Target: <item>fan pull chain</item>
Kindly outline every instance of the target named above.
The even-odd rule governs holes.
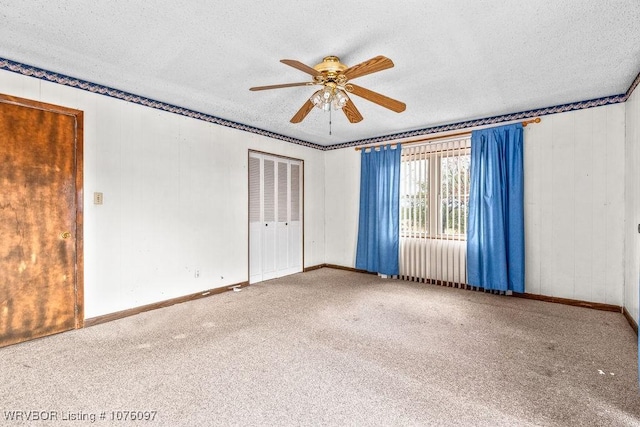
[[[329,111],[330,115],[329,124],[329,135],[332,135],[332,110],[330,107]]]

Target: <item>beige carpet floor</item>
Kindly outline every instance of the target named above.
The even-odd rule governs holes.
[[[637,369],[637,338],[621,314],[401,281],[325,268],[254,285],[239,292],[229,292],[111,322],[0,349],[0,425],[209,426],[323,426],[640,426],[640,398]],[[150,420],[131,421],[132,415]]]

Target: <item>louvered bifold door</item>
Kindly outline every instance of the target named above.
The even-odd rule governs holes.
[[[302,162],[251,152],[249,159],[249,282],[254,283],[302,271],[302,173]]]
[[[289,223],[289,193],[288,178],[289,162],[285,160],[277,161],[277,222],[276,243],[277,253],[276,262],[278,271],[283,272],[288,269],[289,247],[288,229]]]
[[[277,188],[276,173],[276,161],[271,158],[264,158],[263,163],[263,223],[264,225],[262,235],[262,280],[268,280],[277,277],[277,255],[276,234],[277,230],[276,217]]]
[[[302,259],[302,166],[300,162],[290,162],[289,183],[289,216],[288,231],[289,245],[288,268],[291,273],[301,272],[303,270]]]
[[[249,161],[249,282],[254,283],[262,281],[262,229],[264,226],[262,219],[262,170],[261,165],[262,161],[260,157],[249,156]]]

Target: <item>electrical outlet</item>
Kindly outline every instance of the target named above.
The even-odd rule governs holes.
[[[94,204],[97,205],[102,205],[103,203],[103,193],[101,192],[94,192]]]
[[[200,276],[200,271],[201,270],[197,269],[195,271],[194,277],[195,275],[195,278],[199,278]]]

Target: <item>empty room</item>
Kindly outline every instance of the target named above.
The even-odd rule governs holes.
[[[146,1],[0,1],[0,425],[299,426],[640,426],[638,355],[640,268],[640,5],[636,0],[507,2],[503,1],[349,1],[323,4],[297,1]]]

